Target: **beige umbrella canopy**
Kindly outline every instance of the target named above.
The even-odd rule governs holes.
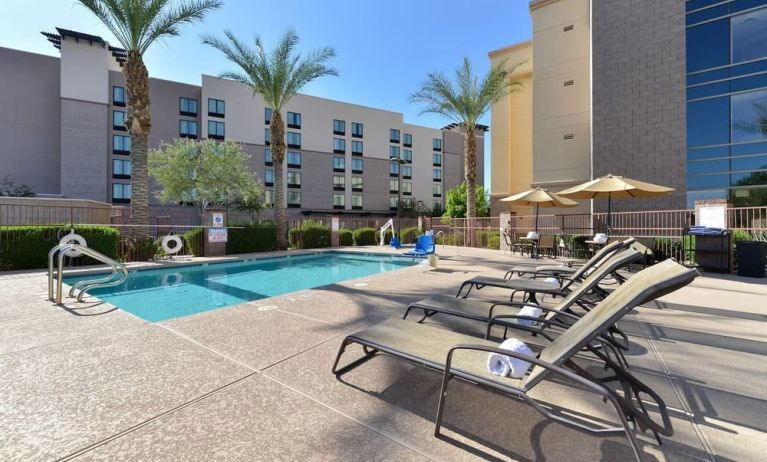
[[[538,228],[539,207],[547,207],[568,208],[575,207],[579,204],[572,200],[560,196],[540,187],[536,188],[501,199],[500,201],[514,203],[519,205],[528,206],[535,205],[536,209],[535,231],[537,232]]]
[[[611,203],[612,198],[619,199],[653,197],[671,194],[675,189],[614,175],[610,174],[556,193],[562,196],[579,199],[591,199],[608,198],[608,211],[607,222],[608,230],[610,229]]]

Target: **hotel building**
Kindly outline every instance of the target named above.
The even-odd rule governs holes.
[[[62,55],[58,58],[0,47],[0,119],[0,176],[31,186],[37,194],[128,204],[131,196],[131,141],[124,124],[127,100],[121,67],[126,52],[111,46],[100,37],[57,28],[57,33],[43,33]],[[287,152],[284,167],[287,206],[291,213],[389,213],[396,208],[398,194],[424,209],[443,208],[447,190],[455,187],[463,180],[463,134],[454,128],[437,129],[404,123],[400,113],[300,94],[290,101],[285,112]],[[150,136],[150,148],[177,138],[207,138],[236,141],[251,155],[251,167],[264,181],[266,202],[273,198],[273,165],[270,148],[269,120],[271,109],[247,87],[236,82],[202,74],[200,86],[153,78],[149,79],[153,126]],[[484,130],[478,130],[478,184],[482,184]],[[392,156],[402,159],[402,163],[390,161]]]
[[[515,73],[525,86],[492,108],[492,199],[494,214],[509,208],[497,199],[539,185],[556,191],[610,172],[675,188],[675,194],[660,198],[613,202],[613,210],[670,209],[690,208],[700,199],[727,199],[735,206],[767,206],[767,0],[656,0],[652,1],[614,0],[534,0],[529,5],[533,28],[533,40],[490,52],[492,64],[525,62]],[[606,209],[606,201],[593,201],[597,212]],[[592,207],[587,201],[575,213]]]

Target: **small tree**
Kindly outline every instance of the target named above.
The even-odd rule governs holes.
[[[443,216],[451,218],[466,218],[467,204],[466,206],[467,190],[466,182],[462,182],[459,186],[447,192],[446,208]],[[475,198],[477,217],[488,217],[488,199],[483,186],[475,186]]]
[[[7,175],[0,183],[0,196],[11,197],[34,197],[35,193],[29,185],[23,184],[19,186],[15,186],[13,181]]]
[[[246,198],[252,206],[253,197],[260,197],[260,183],[257,177],[248,167],[249,155],[241,150],[239,145],[231,141],[221,142],[213,140],[198,140],[177,139],[171,144],[163,143],[159,149],[150,151],[148,160],[149,172],[161,187],[156,196],[163,202],[193,203],[202,210],[208,206],[225,206]]]

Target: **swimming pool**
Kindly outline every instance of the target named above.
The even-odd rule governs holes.
[[[170,268],[132,271],[121,286],[91,290],[90,294],[148,321],[157,322],[283,294],[408,267],[419,263],[408,259],[382,255],[327,252],[319,254],[281,257],[258,260],[183,266]],[[70,285],[92,276],[64,277],[64,282]]]

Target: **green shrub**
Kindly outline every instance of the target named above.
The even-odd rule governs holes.
[[[235,254],[261,252],[272,251],[277,249],[277,231],[276,224],[271,222],[241,224],[234,228],[229,228],[226,246],[226,254]]]
[[[164,252],[161,246],[161,240],[156,240],[151,237],[127,237],[124,242],[124,244],[128,249],[127,258],[133,261],[146,261],[154,258],[159,255],[164,255]]]
[[[464,246],[464,234],[442,234],[435,237],[435,244],[445,245]]]
[[[354,243],[353,233],[352,230],[345,228],[339,228],[339,246],[352,246]]]
[[[578,235],[571,235],[569,239],[569,243],[568,243],[570,251],[587,251],[587,245],[585,241],[589,240],[590,236]]]
[[[203,236],[204,228],[193,228],[183,234],[182,237],[186,250],[188,253],[198,257],[203,256],[203,244]]]
[[[117,259],[120,235],[117,229],[107,226],[60,225],[62,226],[0,226],[0,270],[14,270],[46,268],[48,252],[59,243],[58,235],[68,234],[70,229],[73,229],[86,240],[89,247],[113,259]],[[72,260],[72,264],[81,265],[95,264],[95,260],[84,256]]]
[[[420,228],[416,227],[409,227],[403,228],[400,232],[400,238],[401,236],[400,242],[403,244],[409,244],[415,242],[417,238],[421,233]]]
[[[289,241],[292,248],[299,249],[307,249],[329,247],[331,242],[331,235],[330,228],[320,222],[312,220],[307,220],[299,227],[293,228],[289,230]]]
[[[354,245],[357,246],[375,245],[379,242],[376,241],[376,230],[372,228],[359,228],[354,231],[353,235]]]
[[[682,239],[662,238],[654,238],[652,248],[653,256],[656,261],[662,261],[670,258],[674,258],[678,261],[683,261],[684,249],[684,242]]]
[[[487,233],[487,248],[490,249],[500,250],[500,241],[501,237],[500,235],[500,231],[491,231]]]

